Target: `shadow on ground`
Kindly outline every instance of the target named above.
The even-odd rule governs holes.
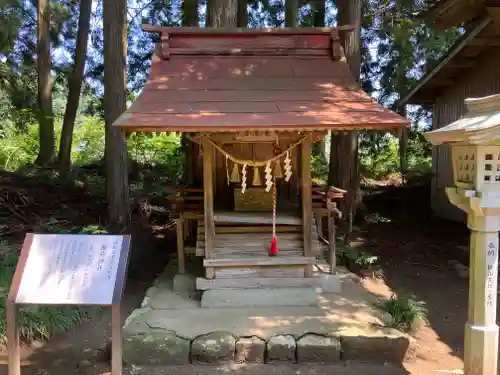
[[[381,297],[388,298],[392,292],[402,296],[413,296],[418,300],[425,301],[428,312],[429,326],[415,333],[418,346],[414,357],[432,364],[434,370],[456,370],[462,366],[464,325],[467,318],[467,306],[468,280],[459,277],[449,261],[457,260],[463,264],[468,264],[468,254],[457,246],[467,244],[468,231],[465,225],[438,219],[429,215],[418,215],[412,216],[411,211],[399,216],[393,208],[388,222],[369,225],[363,236],[369,239],[374,253],[378,256],[383,269],[384,281],[365,280],[365,284],[368,289]]]

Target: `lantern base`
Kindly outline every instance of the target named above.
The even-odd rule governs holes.
[[[484,326],[478,325],[474,325],[467,323],[465,326],[465,345],[464,368],[464,375],[484,375],[497,374],[497,360],[499,333],[499,327],[496,325]]]

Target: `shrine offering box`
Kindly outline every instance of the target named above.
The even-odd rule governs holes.
[[[266,192],[264,187],[248,187],[243,195],[240,187],[234,189],[235,211],[272,211],[272,191]]]

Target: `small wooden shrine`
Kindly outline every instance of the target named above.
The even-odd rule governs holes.
[[[313,216],[313,210],[327,209],[326,202],[339,193],[312,190],[310,156],[313,142],[321,140],[328,131],[383,130],[397,130],[408,125],[407,120],[379,105],[363,92],[351,74],[344,55],[339,33],[348,32],[349,28],[246,29],[172,28],[144,26],[145,31],[159,34],[147,83],[137,100],[114,124],[126,132],[156,132],[163,131],[187,133],[186,157],[190,187],[176,190],[176,203],[181,215],[178,222],[180,272],[183,272],[184,252],[189,251],[204,258],[205,278],[199,279],[198,289],[225,288],[232,286],[281,286],[284,279],[296,284],[311,276],[316,254],[317,237]],[[184,240],[188,240],[188,220],[196,223],[196,247],[186,247]]]

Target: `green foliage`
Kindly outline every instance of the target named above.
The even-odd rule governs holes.
[[[81,117],[76,120],[73,138],[73,146],[71,154],[71,160],[74,165],[80,165],[92,163],[102,160],[104,157],[104,150],[105,146],[104,137],[104,122],[99,118],[85,117]],[[60,130],[58,126],[58,134]]]
[[[18,323],[22,342],[29,343],[35,340],[46,340],[52,337],[55,333],[66,330],[85,319],[96,314],[100,310],[93,308],[72,308],[50,307],[22,307],[19,312]],[[20,244],[10,245],[5,242],[0,242],[0,312],[1,316],[5,316],[6,304],[8,293],[19,255]],[[6,343],[6,327],[4,319],[0,319],[0,345],[4,346]]]
[[[161,170],[163,176],[170,180],[176,180],[181,178],[183,173],[183,156],[181,146],[181,137],[172,133],[133,133],[127,141],[130,157],[137,163],[143,165],[148,164]]]
[[[134,133],[127,139],[127,146],[131,162],[131,169],[136,166],[140,167],[146,165],[156,170],[161,177],[158,182],[176,181],[182,178],[183,172],[183,157],[180,136],[172,133]],[[35,176],[42,181],[49,183],[58,182],[59,178],[57,171],[50,169],[41,169],[33,165],[38,153],[38,125],[34,123],[26,125],[25,130],[20,130],[14,126],[4,126],[4,136],[0,138],[0,168],[11,171],[18,171],[30,176]],[[99,118],[81,116],[77,120],[75,125],[71,158],[74,167],[90,164],[100,164],[104,157],[105,138],[104,131],[104,122]],[[95,187],[96,191],[103,190],[103,178],[98,175],[87,174],[84,181],[91,191]],[[61,122],[58,118],[55,129],[58,145],[61,129]],[[80,178],[75,176],[76,181]]]
[[[40,222],[38,226],[35,229],[36,232],[43,233],[66,234],[107,234],[108,232],[105,228],[99,225],[90,225],[82,227],[77,227],[72,225],[66,221],[62,221],[52,218],[47,219],[47,220]]]
[[[424,301],[418,301],[413,298],[407,297],[397,297],[394,295],[388,300],[383,301],[379,304],[379,308],[387,313],[391,316],[390,326],[404,332],[410,332],[427,323],[427,311]]]
[[[312,153],[311,156],[311,172],[314,183],[319,184],[325,184],[328,179],[328,172],[329,170],[327,161],[324,155]]]
[[[0,140],[0,168],[11,171],[16,170],[25,165],[33,163],[37,156],[38,150],[38,126],[27,126],[25,131],[18,130],[12,126],[4,126],[4,136]]]
[[[347,263],[351,262],[361,269],[374,269],[378,264],[378,257],[371,254],[367,252],[358,250],[354,248],[344,247],[342,253],[343,257],[347,260]]]
[[[394,137],[388,134],[372,133],[364,135],[361,140],[361,146],[359,151],[360,159],[360,170],[363,177],[369,178],[380,179],[385,177],[389,174],[399,171],[399,153],[398,140]]]

